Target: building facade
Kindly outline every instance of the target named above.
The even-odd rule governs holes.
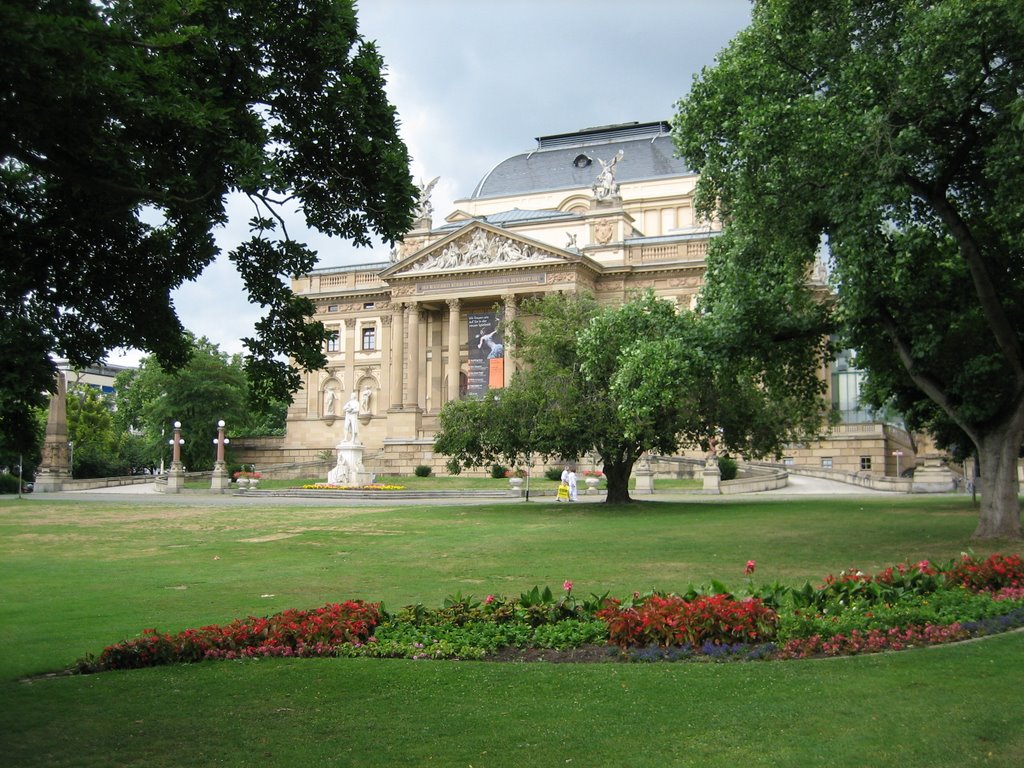
[[[368,471],[409,473],[420,463],[442,468],[445,459],[432,453],[439,411],[447,401],[505,385],[522,365],[514,349],[500,338],[500,320],[514,318],[523,299],[551,292],[589,292],[604,304],[617,305],[647,288],[682,307],[693,307],[702,284],[708,243],[719,231],[716,223],[699,220],[692,204],[697,175],[676,157],[667,122],[610,126],[538,138],[536,148],[508,159],[491,169],[439,227],[433,226],[429,184],[422,189],[417,223],[385,262],[316,270],[293,281],[293,289],[316,303],[316,316],[330,331],[325,370],[308,372],[288,414],[286,437],[261,444],[262,463],[324,458],[341,439],[346,409],[356,413]],[[829,463],[836,469],[884,471],[891,435],[882,424],[860,424],[833,449],[831,442],[793,447],[786,459],[794,463]]]

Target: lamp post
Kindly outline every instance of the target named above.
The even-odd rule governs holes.
[[[217,435],[213,442],[216,447],[216,459],[214,468],[211,479],[211,490],[220,491],[224,491],[228,489],[230,485],[230,479],[227,472],[225,461],[225,447],[230,441],[225,436],[225,421],[220,419],[217,423],[218,430]]]
[[[184,483],[184,469],[181,463],[180,454],[180,450],[185,441],[181,437],[181,424],[178,420],[173,423],[174,430],[172,439],[169,441],[172,447],[172,462],[168,473],[167,488],[167,493],[179,493]]]

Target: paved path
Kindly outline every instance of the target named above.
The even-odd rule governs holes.
[[[76,491],[29,495],[24,498],[86,501],[132,501],[138,503],[176,503],[197,506],[242,506],[258,504],[268,506],[335,506],[428,505],[432,504],[467,505],[502,503],[523,503],[523,499],[514,497],[500,498],[448,497],[442,499],[410,498],[383,495],[372,498],[349,498],[249,497],[239,494],[217,494],[194,491],[180,494],[165,494],[156,492],[154,483]],[[790,474],[787,488],[736,495],[706,495],[690,492],[656,492],[651,495],[633,495],[636,500],[705,502],[726,501],[752,498],[773,499],[815,496],[901,496],[892,492],[880,491],[830,480]],[[603,502],[603,496],[589,496],[582,492],[579,498],[582,503]],[[530,500],[546,503],[555,501],[552,496],[534,496]]]

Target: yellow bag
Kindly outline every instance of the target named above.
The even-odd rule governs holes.
[[[560,484],[558,488],[557,493],[556,499],[560,501],[564,500],[569,501],[569,486],[566,484]]]

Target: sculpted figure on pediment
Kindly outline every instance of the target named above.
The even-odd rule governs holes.
[[[407,272],[462,269],[461,268],[536,262],[551,260],[551,256],[508,238],[494,236],[482,229],[477,229],[468,237],[452,243],[439,252],[430,255],[409,268]]]

